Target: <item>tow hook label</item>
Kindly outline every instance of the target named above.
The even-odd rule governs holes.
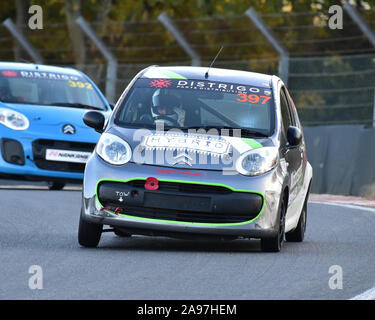
[[[124,197],[128,197],[130,195],[130,191],[126,192],[116,191],[116,196],[118,197],[118,201],[121,202],[125,201],[124,200],[123,196]]]

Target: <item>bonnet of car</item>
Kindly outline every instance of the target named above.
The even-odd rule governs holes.
[[[234,168],[234,161],[241,155],[251,150],[275,145],[270,138],[243,138],[239,137],[192,133],[176,132],[159,132],[154,130],[144,129],[136,129],[117,127],[112,127],[106,132],[116,135],[125,141],[130,145],[132,152],[131,162],[148,165],[154,165],[175,168],[191,169],[220,170],[226,169],[230,170]]]

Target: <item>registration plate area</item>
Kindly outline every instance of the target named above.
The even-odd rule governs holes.
[[[170,209],[177,210],[188,211],[211,212],[211,199],[208,197],[201,197],[185,195],[169,195],[171,194],[145,192],[144,197],[144,206],[162,209]]]
[[[51,149],[46,149],[46,152],[45,159],[51,161],[67,162],[78,163],[86,163],[88,159],[91,154],[91,152],[78,151],[71,150]]]

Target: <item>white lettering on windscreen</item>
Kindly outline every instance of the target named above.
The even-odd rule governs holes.
[[[20,71],[20,73],[21,77],[25,78],[38,79],[57,80],[71,80],[75,81],[79,80],[79,77],[77,76],[65,74],[53,73],[49,72],[31,71]]]
[[[177,84],[177,88],[193,89],[202,90],[208,90],[224,92],[244,92],[248,91],[249,92],[256,93],[260,92],[260,89],[255,87],[248,87],[243,85],[231,84],[211,82],[199,81],[192,81],[180,80]]]

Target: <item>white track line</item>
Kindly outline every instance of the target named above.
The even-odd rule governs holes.
[[[42,191],[45,190],[49,190],[48,186],[44,186],[26,185],[19,185],[15,186],[11,185],[0,185],[0,189],[11,190],[38,190]],[[76,186],[67,186],[62,190],[71,191],[81,191],[82,189],[82,187]]]
[[[371,212],[375,213],[375,208],[358,205],[344,203],[336,202],[328,202],[316,200],[310,200],[307,202],[314,203],[328,205],[336,206],[340,206],[352,209],[360,210],[365,211]]]
[[[372,288],[348,300],[375,300],[375,287]]]
[[[311,200],[308,202],[313,203],[322,204],[327,205],[338,206],[359,210],[366,211],[370,212],[375,213],[375,208],[372,208],[343,203],[334,202],[330,202],[318,201]],[[356,296],[349,299],[347,300],[375,300],[375,287],[372,288]]]

